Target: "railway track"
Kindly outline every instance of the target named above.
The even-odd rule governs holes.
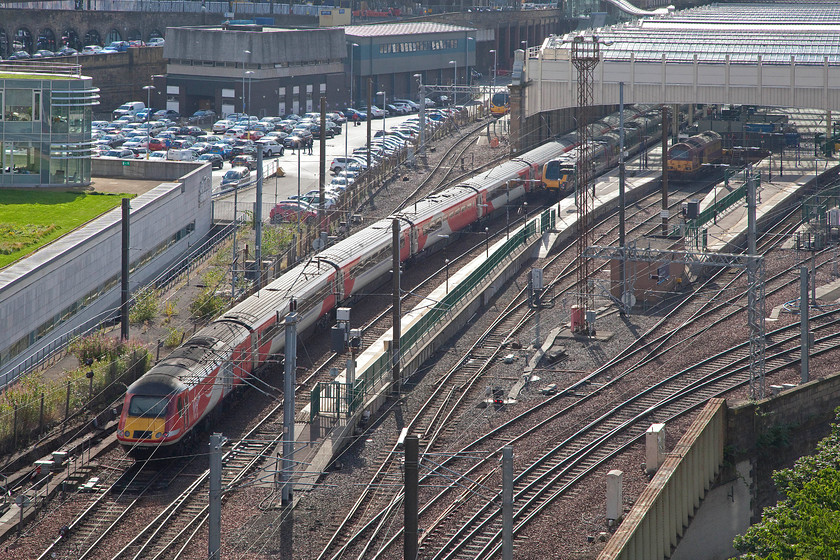
[[[450,421],[473,396],[476,384],[496,361],[500,353],[533,316],[533,311],[527,307],[527,288],[523,288],[511,301],[489,328],[485,331],[449,372],[436,381],[434,391],[407,425],[409,432],[420,436],[423,454],[433,450],[438,439],[452,429]],[[381,458],[380,466],[344,520],[335,531],[321,553],[320,558],[340,558],[356,542],[365,540],[359,558],[366,558],[378,541],[370,533],[378,534],[383,522],[400,503],[401,495],[395,488],[401,477],[398,443],[394,441],[389,452]],[[550,284],[558,284],[574,275],[574,260],[570,259],[556,275]],[[652,195],[651,200],[632,212],[631,217],[643,215],[659,204],[658,196]],[[547,270],[574,248],[570,246],[553,256],[546,265]],[[631,227],[631,233],[645,228],[645,221]],[[602,239],[614,233],[617,225],[601,234]],[[678,208],[682,200],[671,203]],[[374,515],[366,520],[364,515]]]
[[[375,548],[374,539],[369,532],[378,533],[390,515],[399,505],[402,499],[400,493],[395,493],[388,503],[379,508],[368,505],[363,507],[365,496],[361,497],[351,512],[348,518],[358,511],[378,511],[374,517],[365,523],[361,523],[354,536],[347,535],[349,524],[348,520],[337,530],[330,542],[321,554],[321,558],[336,558],[349,556],[350,545],[355,541],[361,541],[363,535],[366,543],[358,557],[363,558],[369,557]],[[431,432],[425,424],[413,422],[410,426],[410,433],[419,433],[426,453],[430,450],[432,444],[440,431],[440,427]],[[374,486],[383,487],[394,483],[394,473],[389,474],[387,469],[383,467],[375,476],[371,483]],[[441,391],[435,391],[438,399],[443,392],[443,400],[447,402],[453,399],[454,395],[466,393],[464,384],[456,384],[457,390]],[[702,314],[696,313],[694,319],[706,318],[714,312],[731,304],[739,296],[735,296],[721,303],[713,309]],[[484,364],[485,360],[475,358],[472,348],[462,359],[462,363],[468,360],[472,367],[466,369],[480,368],[479,364]],[[767,246],[778,238],[779,231],[774,231],[763,237],[763,245]],[[660,348],[673,336],[674,332],[670,332],[657,339],[655,348]],[[394,446],[386,458],[393,459],[385,462],[394,464],[393,458],[398,456],[398,449]],[[783,225],[784,231],[789,231],[797,225],[793,224]],[[653,355],[641,365],[649,363],[656,358],[657,354],[653,351]],[[438,408],[438,412],[432,416],[437,420],[443,416]],[[346,538],[346,545],[338,546],[336,542]],[[450,386],[446,381],[437,383],[439,387]],[[462,501],[460,497],[449,501],[456,504]],[[464,375],[468,380],[471,376],[471,372],[465,372]],[[727,287],[731,286],[738,277],[728,282]],[[736,313],[732,312],[721,320],[722,321]],[[478,346],[484,347],[490,345],[479,342]],[[500,346],[498,339],[492,346]],[[393,542],[393,535],[385,549]],[[491,357],[486,361],[492,363],[493,358]],[[488,337],[484,340],[489,342],[492,338]],[[450,413],[447,418],[454,412],[454,408]],[[776,276],[784,276],[785,272]],[[709,307],[708,303],[701,307]],[[624,359],[629,358],[630,352]]]

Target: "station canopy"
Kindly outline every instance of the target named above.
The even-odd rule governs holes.
[[[763,64],[790,64],[793,56],[797,65],[822,65],[826,59],[831,66],[840,64],[840,4],[833,2],[785,3],[714,4],[671,13],[667,15],[646,18],[605,28],[593,29],[549,38],[543,47],[560,51],[570,49],[570,41],[580,33],[587,38],[598,37],[601,59],[607,61],[629,61],[632,54],[637,62],[661,61],[664,53],[667,62],[693,62],[695,54],[699,63],[725,63],[727,54],[731,64],[756,64],[760,55]]]

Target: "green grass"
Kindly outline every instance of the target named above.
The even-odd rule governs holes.
[[[63,235],[68,233],[84,223],[119,205],[125,195],[115,194],[98,194],[29,190],[0,190],[0,268],[5,267],[16,260],[33,252],[38,248]]]

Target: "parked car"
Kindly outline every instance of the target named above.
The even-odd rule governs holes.
[[[384,118],[387,114],[386,110],[381,109],[374,105],[370,107],[371,118]],[[363,107],[358,110],[367,115],[367,107]]]
[[[222,169],[224,164],[224,160],[221,155],[213,153],[206,153],[199,156],[197,161],[204,163],[208,163],[211,165],[211,169]]]
[[[32,58],[40,58],[53,57],[57,55],[52,51],[44,49],[43,49],[36,51],[32,56]]]
[[[301,201],[289,200],[279,202],[270,212],[270,219],[271,223],[293,222],[300,221],[308,224],[313,222],[317,217],[317,212],[308,204]]]
[[[256,143],[262,148],[264,158],[265,157],[284,156],[285,147],[275,139],[267,138],[263,138]]]
[[[245,167],[234,167],[227,172],[223,177],[221,185],[223,187],[231,187],[238,188],[251,182],[251,170]]]
[[[213,124],[212,129],[213,133],[224,133],[230,128],[234,125],[233,121],[226,119],[220,119]]]
[[[366,113],[353,108],[346,108],[344,112],[345,117],[349,120],[354,120],[358,122],[365,121],[367,117]]]
[[[151,37],[146,43],[147,46],[156,46],[154,47],[160,46],[160,47],[164,46],[165,42],[164,38],[158,37]]]
[[[189,122],[199,122],[203,120],[208,120],[216,117],[216,113],[211,110],[198,110],[189,117]]]
[[[23,60],[31,58],[31,55],[26,51],[22,50],[14,52],[14,53],[8,57],[8,60]]]
[[[150,155],[150,159],[159,160],[165,160],[167,155],[167,152],[163,150],[159,150],[161,151],[153,151]]]
[[[172,161],[195,161],[197,157],[195,152],[189,149],[172,148],[168,150],[166,159]]]
[[[329,168],[330,172],[337,173],[345,169],[353,160],[353,158],[340,156],[334,158],[331,162]]]
[[[102,50],[103,53],[108,52],[125,52],[128,50],[129,44],[127,41],[114,41],[111,43]]]
[[[65,45],[55,53],[57,57],[58,56],[74,56],[80,53],[75,49],[66,45]]]
[[[134,158],[134,153],[130,149],[126,148],[111,149],[101,155],[105,157],[122,158]]]
[[[89,55],[98,54],[103,50],[101,46],[97,45],[88,45],[83,47],[81,54],[85,55]]]
[[[231,161],[231,165],[234,167],[244,167],[250,170],[256,169],[257,165],[256,159],[252,156],[243,154],[234,157]]]
[[[174,110],[170,109],[160,109],[162,110],[155,111],[152,118],[156,120],[165,119],[169,119],[175,121],[181,118],[180,113]]]
[[[210,147],[209,153],[218,155],[222,157],[222,159],[230,159],[231,157],[232,146],[226,143],[219,142],[214,144]]]
[[[159,151],[166,150],[170,148],[172,144],[172,140],[168,138],[164,137],[158,137],[154,138],[151,138],[149,142],[149,149],[155,151]]]

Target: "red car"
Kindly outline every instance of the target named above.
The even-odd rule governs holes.
[[[270,223],[297,222],[299,218],[301,222],[309,224],[315,221],[317,217],[317,212],[310,206],[303,202],[288,200],[279,202],[270,212]]]

